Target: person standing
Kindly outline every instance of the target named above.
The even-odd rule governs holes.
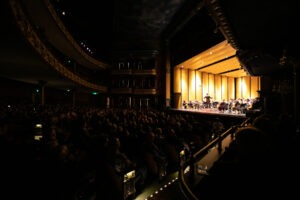
[[[205,97],[204,95],[206,106],[208,108],[212,107],[211,106],[211,98],[212,98],[207,92]]]

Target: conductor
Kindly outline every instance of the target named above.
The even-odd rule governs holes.
[[[209,95],[207,92],[205,97],[204,95],[205,101],[205,103],[208,109],[209,108],[211,107],[211,100],[209,100],[213,97],[209,96]]]

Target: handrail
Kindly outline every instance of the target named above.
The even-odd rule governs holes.
[[[247,118],[246,120],[239,125],[237,126],[232,126],[227,130],[224,132],[218,137],[217,137],[214,139],[209,143],[198,151],[192,155],[193,159],[196,160],[205,152],[207,152],[208,149],[212,148],[215,144],[221,140],[223,140],[231,131],[236,129],[237,127],[241,127],[246,126],[244,125],[250,121],[250,118]]]
[[[184,169],[189,166],[194,166],[195,162],[207,155],[209,151],[207,151],[218,143],[218,148],[222,148],[220,142],[231,133],[233,134],[236,129],[236,128],[245,126],[250,120],[250,118],[248,118],[238,126],[232,126],[224,132],[218,137],[213,140],[205,146],[191,156],[190,159],[185,162],[182,162],[180,165],[179,176],[178,174],[179,181],[179,185],[183,193],[186,197],[187,199],[198,200],[198,199],[190,188],[185,180],[184,173]],[[192,169],[190,173],[195,173]],[[193,169],[193,167],[190,168]]]
[[[186,182],[184,178],[184,172],[183,168],[184,167],[180,168],[178,178],[179,176],[179,184],[181,191],[183,191],[184,196],[188,199],[194,200],[198,200],[198,199],[195,195],[191,190],[187,183]]]
[[[209,143],[201,149],[192,155],[193,159],[193,160],[197,160],[201,155],[205,153],[206,155],[208,150],[209,149],[216,145],[216,143],[217,143],[221,140],[225,138],[229,133],[230,132],[235,128],[233,127],[231,127],[223,133],[218,137],[217,137],[214,139]]]

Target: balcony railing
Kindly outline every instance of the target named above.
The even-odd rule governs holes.
[[[133,92],[133,94],[144,95],[154,95],[158,92],[157,91],[156,89],[134,89]]]
[[[190,157],[184,157],[181,155],[179,155],[185,159],[181,159],[180,168],[178,176],[180,187],[182,191],[188,199],[194,200],[198,200],[198,197],[194,194],[193,189],[193,184],[201,182],[201,180],[217,160],[224,154],[225,150],[234,139],[234,134],[238,127],[243,127],[247,124],[250,119],[248,118],[239,126],[233,126],[224,132],[214,139],[204,147],[195,153],[192,151]]]

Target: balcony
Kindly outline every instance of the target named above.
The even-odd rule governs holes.
[[[132,73],[132,69],[118,69],[116,70],[112,70],[111,74],[112,72],[112,75],[131,75]]]
[[[132,94],[132,90],[133,92],[132,88],[112,88],[111,91],[112,94]]]
[[[155,89],[134,89],[133,92],[133,94],[140,95],[153,95],[157,94],[157,90]]]
[[[133,70],[132,73],[134,75],[157,75],[156,69],[136,69],[138,70]]]

